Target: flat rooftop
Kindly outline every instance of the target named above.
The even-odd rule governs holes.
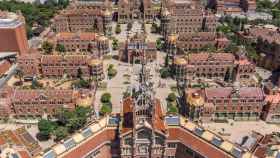
[[[3,59],[11,57],[15,57],[17,54],[17,52],[0,52],[0,59]]]
[[[17,14],[10,12],[5,12],[1,11],[3,12],[0,11],[0,28],[14,28],[22,24],[22,21]]]

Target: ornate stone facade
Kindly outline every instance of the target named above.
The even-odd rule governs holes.
[[[266,103],[268,103],[264,106],[262,118],[267,122],[272,123],[280,123],[280,95],[279,91],[272,94],[268,94],[266,97]]]
[[[109,3],[110,4],[108,0],[104,0],[106,1],[74,1],[73,3],[54,18],[54,28],[56,32],[76,32],[80,31],[84,32],[93,31],[101,33],[103,33],[106,35],[111,35],[112,27],[111,25],[112,19],[111,11]]]
[[[253,87],[241,87],[240,89],[236,88],[228,87],[222,87],[218,88],[207,88],[199,90],[187,89],[185,93],[186,93],[186,100],[187,112],[189,116],[193,116],[192,111],[193,101],[193,97],[200,96],[204,98],[204,100],[199,102],[199,106],[196,107],[201,107],[196,116],[200,116],[196,119],[204,121],[233,119],[236,120],[259,120],[261,117],[263,107],[265,104],[265,96],[261,88]]]
[[[122,44],[119,50],[119,56],[120,60],[125,61],[129,63],[136,62],[141,62],[144,58],[148,61],[154,61],[157,57],[157,51],[155,43],[147,41],[146,40],[145,36],[143,35],[136,34],[136,35],[132,37],[124,43]]]
[[[256,10],[256,1],[254,0],[217,0],[208,0],[207,8],[208,6],[208,8],[216,10],[217,13],[224,14],[239,14],[243,12],[255,12]]]
[[[40,75],[44,77],[59,78],[64,77],[62,76],[67,75],[67,77],[71,77],[75,78],[79,76],[77,75],[81,75],[84,77],[95,77],[99,80],[102,80],[104,78],[103,65],[103,61],[99,59],[93,59],[88,55],[38,55],[34,54],[31,56],[27,56],[19,57],[19,67],[23,72],[25,76],[30,77],[37,75]]]
[[[154,19],[160,15],[161,7],[161,0],[119,0],[118,3],[118,22],[123,23],[135,19],[139,19],[144,18],[146,23],[151,23]]]
[[[279,53],[280,47],[279,39],[280,35],[279,28],[275,26],[270,25],[266,25],[264,26],[252,26],[248,28],[246,28],[243,32],[239,32],[238,35],[242,42],[253,43],[255,43],[259,57],[257,61],[258,65],[270,70],[275,70],[279,69],[280,65],[280,57]]]
[[[56,89],[52,89],[48,88],[44,89],[26,89],[28,90],[20,89],[14,89],[10,87],[6,87],[3,89],[1,89],[0,98],[0,118],[9,117],[14,117],[18,118],[31,117],[35,118],[47,116],[52,117],[56,115],[62,108],[66,109],[71,110],[75,109],[75,107],[80,106],[89,107],[93,107],[94,93],[88,90],[76,90]],[[91,90],[94,91],[94,87],[91,87]]]
[[[174,78],[181,81],[185,80],[189,83],[192,81],[205,78],[211,79],[215,79],[223,81],[238,81],[244,83],[251,80],[255,72],[255,65],[246,58],[242,56],[236,58],[233,54],[227,53],[190,53],[187,57],[183,58],[184,57],[179,57],[175,58],[173,64],[174,74]]]
[[[99,35],[95,33],[85,32],[79,32],[75,33],[65,32],[61,32],[56,35],[55,41],[56,44],[60,44],[64,46],[66,50],[66,51],[71,52],[79,51],[80,52],[86,52],[91,55],[97,57],[104,57],[102,56],[109,53],[109,39],[106,37],[102,35]]]
[[[173,0],[163,9],[161,23],[161,32],[164,37],[166,41],[166,48],[170,50],[171,44],[176,45],[176,49],[185,50],[189,51],[190,50],[198,50],[204,47],[210,46],[217,47],[217,48],[222,46],[227,45],[228,41],[223,37],[218,36],[216,33],[217,18],[215,16],[212,12],[203,9],[202,4],[196,1],[187,1]],[[170,41],[170,36],[175,36],[173,35],[177,35],[173,41]]]

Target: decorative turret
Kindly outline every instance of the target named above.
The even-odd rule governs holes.
[[[105,30],[104,31],[105,35],[110,36],[111,36],[112,32],[112,14],[107,8],[104,13],[104,26]]]
[[[187,62],[185,58],[181,57],[180,58],[179,57],[175,58],[175,59],[173,63],[173,76],[175,80],[176,78],[176,81],[184,81],[186,80],[187,66]]]
[[[189,93],[188,93],[187,97],[186,101],[187,99],[187,104],[188,114],[189,118],[193,120],[194,121],[199,121],[201,120],[201,116],[204,104],[204,100],[202,96],[197,92],[191,92]]]
[[[171,26],[171,14],[166,7],[165,9],[163,9],[161,20],[161,32],[164,37],[168,37],[166,36],[170,35],[171,31],[170,24]]]
[[[135,123],[141,124],[145,122],[148,122],[150,125],[152,122],[152,114],[154,103],[153,93],[154,93],[152,89],[152,83],[149,82],[149,72],[146,68],[144,63],[142,63],[142,67],[139,76],[139,85],[136,91],[135,92],[137,95],[134,96],[135,110]]]
[[[100,35],[102,36],[98,36],[98,41],[97,46],[98,44],[99,57],[101,57],[106,54],[108,54],[110,50],[109,49],[109,39],[104,35]]]
[[[93,77],[96,77],[97,80],[101,80],[104,79],[103,65],[103,61],[99,59],[91,59],[88,63],[88,64],[90,68],[90,72]]]
[[[167,47],[166,45],[167,49],[167,51],[170,58],[171,56],[172,62],[173,64],[174,62],[174,60],[177,53],[177,44],[176,46],[178,36],[175,34],[170,34],[172,35],[168,36]]]

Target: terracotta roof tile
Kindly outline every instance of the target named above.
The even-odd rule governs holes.
[[[96,148],[102,143],[114,140],[116,135],[115,129],[104,129],[104,130],[91,138],[87,140],[87,141],[80,144],[75,148],[66,153],[61,157],[66,158],[79,158],[83,157],[89,153],[94,149]]]
[[[122,115],[123,113],[124,120],[122,124],[122,133],[125,133],[131,130],[132,130],[133,126],[133,113],[132,104],[132,100],[129,96],[129,98],[124,99],[123,104]]]
[[[168,128],[169,135],[168,139],[171,140],[178,140],[183,144],[191,148],[196,151],[202,155],[206,157],[213,158],[231,158],[232,156],[219,149],[198,137],[188,131],[181,128]]]
[[[154,124],[154,128],[162,132],[165,132],[166,128],[165,126],[163,116],[164,118],[163,113],[160,102],[157,98],[156,102],[155,107],[155,114],[154,118],[155,116]]]
[[[57,33],[57,38],[58,40],[62,40],[63,38],[63,40],[68,39],[66,40],[74,39],[89,40],[94,40],[98,39],[98,37],[96,33],[86,32],[70,33],[72,32],[62,32],[58,34]]]
[[[193,53],[191,54],[190,54],[188,58],[190,62],[191,61],[205,61],[209,60],[220,61],[226,61],[226,60],[234,62],[235,58],[231,53],[210,53],[212,54],[208,53]]]
[[[31,157],[28,153],[27,151],[18,151],[18,152],[21,157],[19,158],[31,158]]]
[[[26,101],[34,100],[41,96],[46,97],[46,99],[53,99],[62,100],[60,99],[67,100],[71,100],[71,97],[68,97],[73,95],[73,91],[71,90],[56,90],[52,89],[44,90],[22,90],[19,89],[15,90],[13,99],[15,100],[13,101],[23,101],[28,100]]]
[[[234,89],[232,87],[228,87],[222,88],[222,87],[220,88],[206,88],[205,91],[205,95],[207,99],[222,98],[230,98],[233,93],[234,93]],[[255,87],[242,87],[238,90],[239,92],[239,96],[242,97],[247,97],[251,98],[256,97],[254,98],[264,99],[264,94],[261,88]]]
[[[266,96],[265,101],[271,103],[275,104],[280,103],[280,93],[275,93],[277,94],[267,95]]]

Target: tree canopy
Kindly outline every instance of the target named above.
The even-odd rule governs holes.
[[[111,79],[117,75],[117,70],[115,69],[113,64],[110,64],[107,71],[108,71],[107,76],[108,74],[109,79]]]
[[[81,128],[87,123],[87,119],[90,114],[91,110],[90,108],[84,107],[77,107],[74,111],[70,111],[66,109],[62,109],[56,114],[57,121],[53,121],[44,119],[40,120],[38,124],[39,132],[38,136],[42,139],[46,140],[50,138],[51,135],[55,136],[55,140],[58,141],[67,137],[69,133],[72,133]]]
[[[56,128],[54,131],[54,136],[56,137],[55,140],[58,141],[62,140],[63,139],[68,135],[68,131],[67,127],[59,126],[61,127]]]
[[[103,104],[100,110],[100,112],[103,116],[104,115],[108,114],[112,112],[112,108],[108,105],[107,104]]]
[[[171,76],[170,69],[168,68],[164,68],[160,69],[160,74],[161,78],[165,78],[163,79],[170,77]]]
[[[47,41],[44,41],[42,45],[42,49],[43,49],[45,54],[49,54],[52,53],[54,47],[53,44]]]
[[[117,24],[115,30],[116,35],[117,34],[121,33],[121,28],[120,24]]]
[[[113,50],[117,50],[118,46],[118,40],[114,38],[112,42],[112,48]]]
[[[177,99],[175,98],[177,98],[175,93],[170,93],[167,98],[168,101],[173,102]]]
[[[50,136],[52,132],[55,128],[55,124],[54,123],[50,121],[45,119],[41,119],[38,123],[38,128],[40,132],[39,133],[40,137],[39,135],[40,138],[45,140],[50,138]]]
[[[55,50],[61,53],[64,52],[66,52],[65,46],[61,44],[57,44],[56,47],[56,49]]]
[[[109,93],[105,93],[103,94],[102,94],[101,98],[101,102],[104,103],[110,102],[111,100],[111,94]]]
[[[2,0],[4,1],[0,1],[0,10],[2,10],[12,12],[17,12],[19,9],[25,18],[27,25],[27,34],[30,39],[33,35],[32,29],[31,29],[34,24],[38,24],[44,27],[48,26],[51,18],[61,9],[66,7],[69,3],[69,1],[67,0],[58,0],[58,2],[53,1],[49,0],[47,4],[26,3],[14,0]]]

